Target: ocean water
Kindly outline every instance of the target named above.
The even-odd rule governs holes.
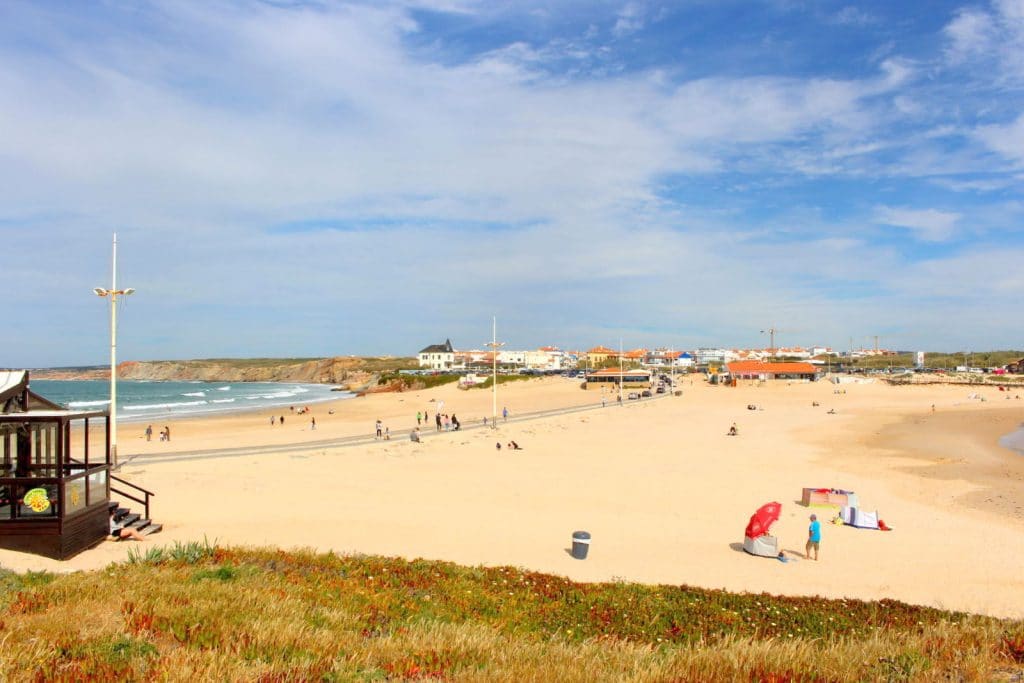
[[[332,385],[288,383],[250,382],[221,382],[141,381],[119,380],[117,384],[117,416],[120,421],[146,421],[166,418],[249,411],[273,407],[300,406],[352,397],[350,392],[332,392]],[[110,381],[88,380],[42,380],[30,379],[31,390],[43,397],[72,409],[106,409],[110,405]]]
[[[1000,445],[1009,449],[1014,450],[1023,455],[1024,455],[1024,423],[1017,430],[1003,437],[999,441]]]

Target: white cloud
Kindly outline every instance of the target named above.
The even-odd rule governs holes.
[[[957,222],[961,217],[959,213],[941,211],[933,209],[913,209],[882,206],[876,208],[875,219],[878,223],[910,229],[918,239],[931,242],[945,241],[953,236]]]
[[[1012,85],[1024,79],[1024,2],[1020,0],[995,0],[989,9],[974,8],[961,10],[957,15],[944,29],[948,42],[945,55],[952,65],[971,63],[990,71],[985,75],[994,82],[1003,85]]]
[[[855,6],[846,6],[830,18],[832,22],[840,25],[863,26],[869,25],[874,23],[878,20],[875,16]]]
[[[1024,113],[1014,121],[1005,125],[993,125],[981,126],[975,130],[974,135],[988,147],[1005,158],[1019,164],[1024,163]]]
[[[645,24],[645,10],[641,5],[635,2],[629,2],[619,11],[616,22],[612,29],[613,35],[619,38],[642,29]]]
[[[947,51],[948,57],[955,62],[960,62],[972,56],[985,53],[992,49],[995,26],[993,19],[988,12],[973,10],[963,10],[944,28],[944,32],[950,41]]]

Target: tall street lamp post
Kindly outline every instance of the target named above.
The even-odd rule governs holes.
[[[134,293],[134,288],[118,290],[116,285],[117,271],[117,242],[115,233],[113,238],[112,279],[112,286],[108,289],[95,287],[93,291],[97,296],[110,298],[111,308],[111,327],[110,366],[111,370],[110,389],[110,452],[114,469],[118,467],[117,446],[116,370],[116,335],[117,325],[116,321],[117,305],[117,299],[119,295],[128,296]]]
[[[618,400],[620,407],[623,406],[623,386],[624,378],[623,355],[623,344],[621,336],[620,338],[619,361],[620,368]]]
[[[496,335],[496,316],[492,318],[492,342],[485,344],[492,349],[492,428],[496,429],[497,425],[497,365],[498,349],[505,344],[497,342]]]

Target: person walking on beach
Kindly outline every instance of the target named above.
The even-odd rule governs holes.
[[[386,440],[390,440],[390,429],[389,427],[385,427],[384,438]]]
[[[441,431],[442,423],[442,418],[440,413],[435,413],[435,419],[436,431]]]
[[[169,426],[165,426],[164,431],[165,436],[165,440],[169,442],[171,440],[171,436]]]
[[[285,421],[285,417],[283,415],[279,417],[279,422],[282,427]]]
[[[145,430],[145,437],[147,442],[152,440],[151,439],[153,431],[152,429],[152,425],[148,425]]]
[[[503,420],[507,422],[507,420],[509,412],[507,408],[508,407],[503,407],[502,416],[503,414]]]
[[[421,424],[422,419],[422,415],[421,411],[417,411],[416,417],[417,421],[417,426],[420,426]]]
[[[378,417],[375,424],[375,439],[381,439],[383,432],[383,426],[381,421]]]
[[[816,514],[810,514],[810,520],[811,520],[808,531],[808,540],[805,549],[805,557],[810,560],[810,551],[813,547],[814,553],[814,561],[818,560],[819,545],[821,540],[821,534],[820,523],[817,519]]]
[[[272,415],[271,417],[270,415],[270,425],[273,427],[275,425],[276,421],[276,417]]]
[[[316,422],[315,417],[311,417],[311,431],[314,430],[316,430]]]

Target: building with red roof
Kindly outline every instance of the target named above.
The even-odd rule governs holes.
[[[726,364],[730,377],[734,379],[755,379],[759,380],[780,379],[794,379],[815,381],[819,378],[821,373],[820,369],[811,363],[799,362],[765,362],[757,360],[747,360],[730,362]]]

